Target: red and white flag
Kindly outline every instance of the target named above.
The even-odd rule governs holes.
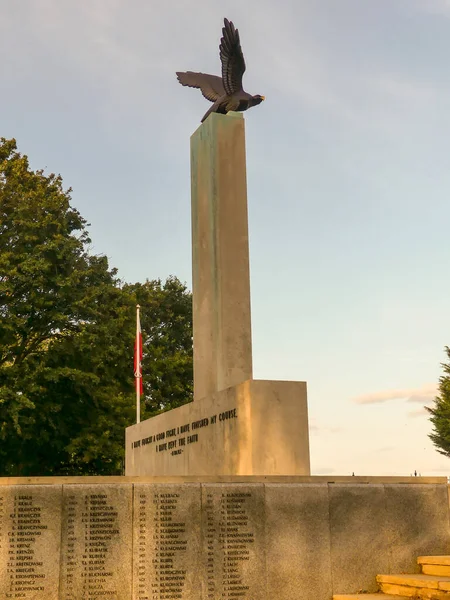
[[[138,397],[143,394],[142,364],[143,351],[142,342],[142,335],[140,322],[139,305],[137,306],[136,327],[136,335],[134,353],[134,373],[135,377],[136,393]]]

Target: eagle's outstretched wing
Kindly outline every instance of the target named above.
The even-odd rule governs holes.
[[[222,30],[223,36],[220,43],[219,49],[222,66],[222,76],[223,86],[227,95],[232,96],[233,94],[242,90],[242,78],[246,68],[245,62],[240,43],[239,32],[229,20],[224,18],[224,26]]]
[[[187,72],[178,72],[176,73],[178,80],[182,85],[200,89],[203,96],[208,100],[212,102],[216,102],[221,97],[225,95],[224,86],[220,77],[213,75],[189,71]]]

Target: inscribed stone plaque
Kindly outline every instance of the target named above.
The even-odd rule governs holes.
[[[59,565],[61,530],[61,508],[62,486],[48,486],[15,485],[0,488],[0,599],[5,600],[14,599],[59,600]]]
[[[333,593],[331,575],[329,514],[328,489],[327,484],[265,484],[266,517],[268,598],[280,600],[314,600],[331,598]]]
[[[203,598],[209,600],[223,599],[266,600],[265,543],[264,485],[203,484],[202,488],[203,569]]]
[[[201,491],[200,484],[135,484],[134,489],[134,505],[133,600],[199,600],[201,584]]]
[[[132,484],[83,485],[65,485],[63,489],[63,520],[62,543],[61,600],[98,600],[98,598],[108,598],[112,600],[131,600],[132,544]]]
[[[208,397],[187,404],[128,427],[126,431],[126,476],[182,476],[285,475],[310,475],[306,384],[301,382],[271,381],[259,381],[251,380],[236,386],[222,390]]]

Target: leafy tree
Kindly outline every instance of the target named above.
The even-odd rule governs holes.
[[[63,190],[61,176],[30,170],[27,157],[17,151],[15,140],[0,139],[0,467],[3,474],[47,474],[63,472],[80,466],[88,471],[99,470],[99,462],[117,470],[117,452],[111,452],[111,446],[118,443],[117,432],[112,433],[106,428],[100,433],[101,416],[107,418],[117,412],[116,401],[131,390],[131,384],[120,380],[120,373],[116,370],[113,378],[107,379],[107,370],[115,355],[105,330],[106,312],[111,318],[108,328],[114,323],[124,304],[114,269],[109,271],[106,257],[89,256],[87,249],[90,240],[86,231],[86,222],[70,204],[70,190]],[[96,448],[84,446],[82,451],[78,442],[81,432],[95,425]],[[113,389],[115,401],[106,404],[104,396]]]
[[[434,407],[427,409],[431,415],[430,420],[434,427],[434,432],[429,435],[435,446],[438,452],[450,458],[450,348],[446,346],[445,350],[449,363],[441,363],[444,373],[439,380],[439,395],[435,398]]]
[[[132,369],[136,302],[141,304],[146,356],[143,365],[146,393],[144,416],[189,400],[192,388],[192,362],[191,303],[189,291],[175,278],[170,278],[164,285],[159,281],[122,286],[115,270],[109,268],[105,257],[90,255],[86,222],[70,204],[70,190],[63,190],[61,176],[31,170],[27,158],[19,153],[14,140],[0,139],[0,475],[101,474],[117,474],[122,472],[125,427],[133,423],[135,418],[134,386]]]

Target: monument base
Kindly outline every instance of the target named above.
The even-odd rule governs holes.
[[[243,383],[218,392],[208,397],[158,415],[126,429],[126,476],[162,475],[166,476],[235,475],[310,475],[308,418],[307,411],[307,394],[305,382],[250,380]]]
[[[333,595],[377,591],[376,575],[419,572],[416,556],[450,554],[449,507],[446,478],[302,477],[252,477],[195,478],[97,477],[45,477],[41,478],[0,478],[0,599],[33,600],[330,600]]]

